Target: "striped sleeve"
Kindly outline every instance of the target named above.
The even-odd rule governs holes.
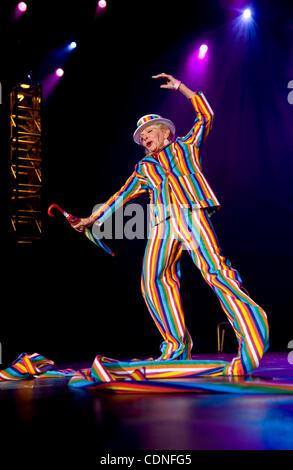
[[[105,203],[101,205],[97,211],[92,214],[96,220],[101,224],[107,219],[117,210],[122,206],[147,191],[147,182],[142,175],[138,173],[136,164],[134,171],[121,188],[121,189],[108,199]]]
[[[206,138],[212,126],[214,115],[213,111],[208,102],[205,96],[202,92],[198,91],[189,99],[196,113],[196,117],[192,128],[187,135],[181,138],[180,140],[188,144],[194,145],[199,148]]]

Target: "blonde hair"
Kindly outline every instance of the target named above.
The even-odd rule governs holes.
[[[168,136],[169,145],[174,139],[174,135],[171,130],[166,124],[160,123],[156,123],[152,124],[150,123],[151,126],[155,128],[158,128],[162,130],[168,130],[169,132],[169,138]],[[148,154],[148,151],[145,147],[145,154]]]
[[[169,136],[168,140],[169,140],[171,144],[172,140],[173,142],[174,136],[170,128],[165,124],[160,123],[156,125],[158,127],[163,130],[168,130],[169,132]]]

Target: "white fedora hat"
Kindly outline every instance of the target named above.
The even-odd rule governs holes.
[[[156,123],[160,124],[164,124],[168,126],[174,136],[176,129],[174,124],[171,120],[163,118],[162,116],[154,114],[150,114],[142,117],[137,121],[137,128],[134,133],[133,136],[134,141],[138,144],[141,145],[140,134],[145,127],[150,124]]]

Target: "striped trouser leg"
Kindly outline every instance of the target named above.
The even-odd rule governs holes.
[[[174,236],[170,219],[167,219],[151,229],[145,252],[143,266],[141,283],[142,293],[150,313],[156,324],[164,340],[161,345],[161,355],[158,359],[173,359],[177,358],[184,359],[191,359],[191,355],[192,341],[189,333],[186,329],[180,291],[180,259],[182,252],[182,248],[181,244]]]
[[[226,368],[224,372],[225,375],[242,375],[257,367],[261,358],[269,345],[268,335],[269,329],[266,314],[263,309],[250,298],[247,291],[242,286],[242,280],[237,270],[232,267],[230,260],[224,257],[212,224],[206,210],[198,210],[192,211],[184,210],[177,214],[173,221],[180,219],[180,223],[175,229],[188,250],[194,262],[201,272],[205,280],[216,294],[225,313],[235,332],[239,344],[238,354]]]

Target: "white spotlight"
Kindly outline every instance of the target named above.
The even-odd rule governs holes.
[[[69,50],[73,50],[74,49],[77,47],[77,43],[74,41],[72,41],[68,46]]]
[[[246,8],[243,12],[242,16],[244,20],[249,20],[251,17],[251,10],[248,8]]]

